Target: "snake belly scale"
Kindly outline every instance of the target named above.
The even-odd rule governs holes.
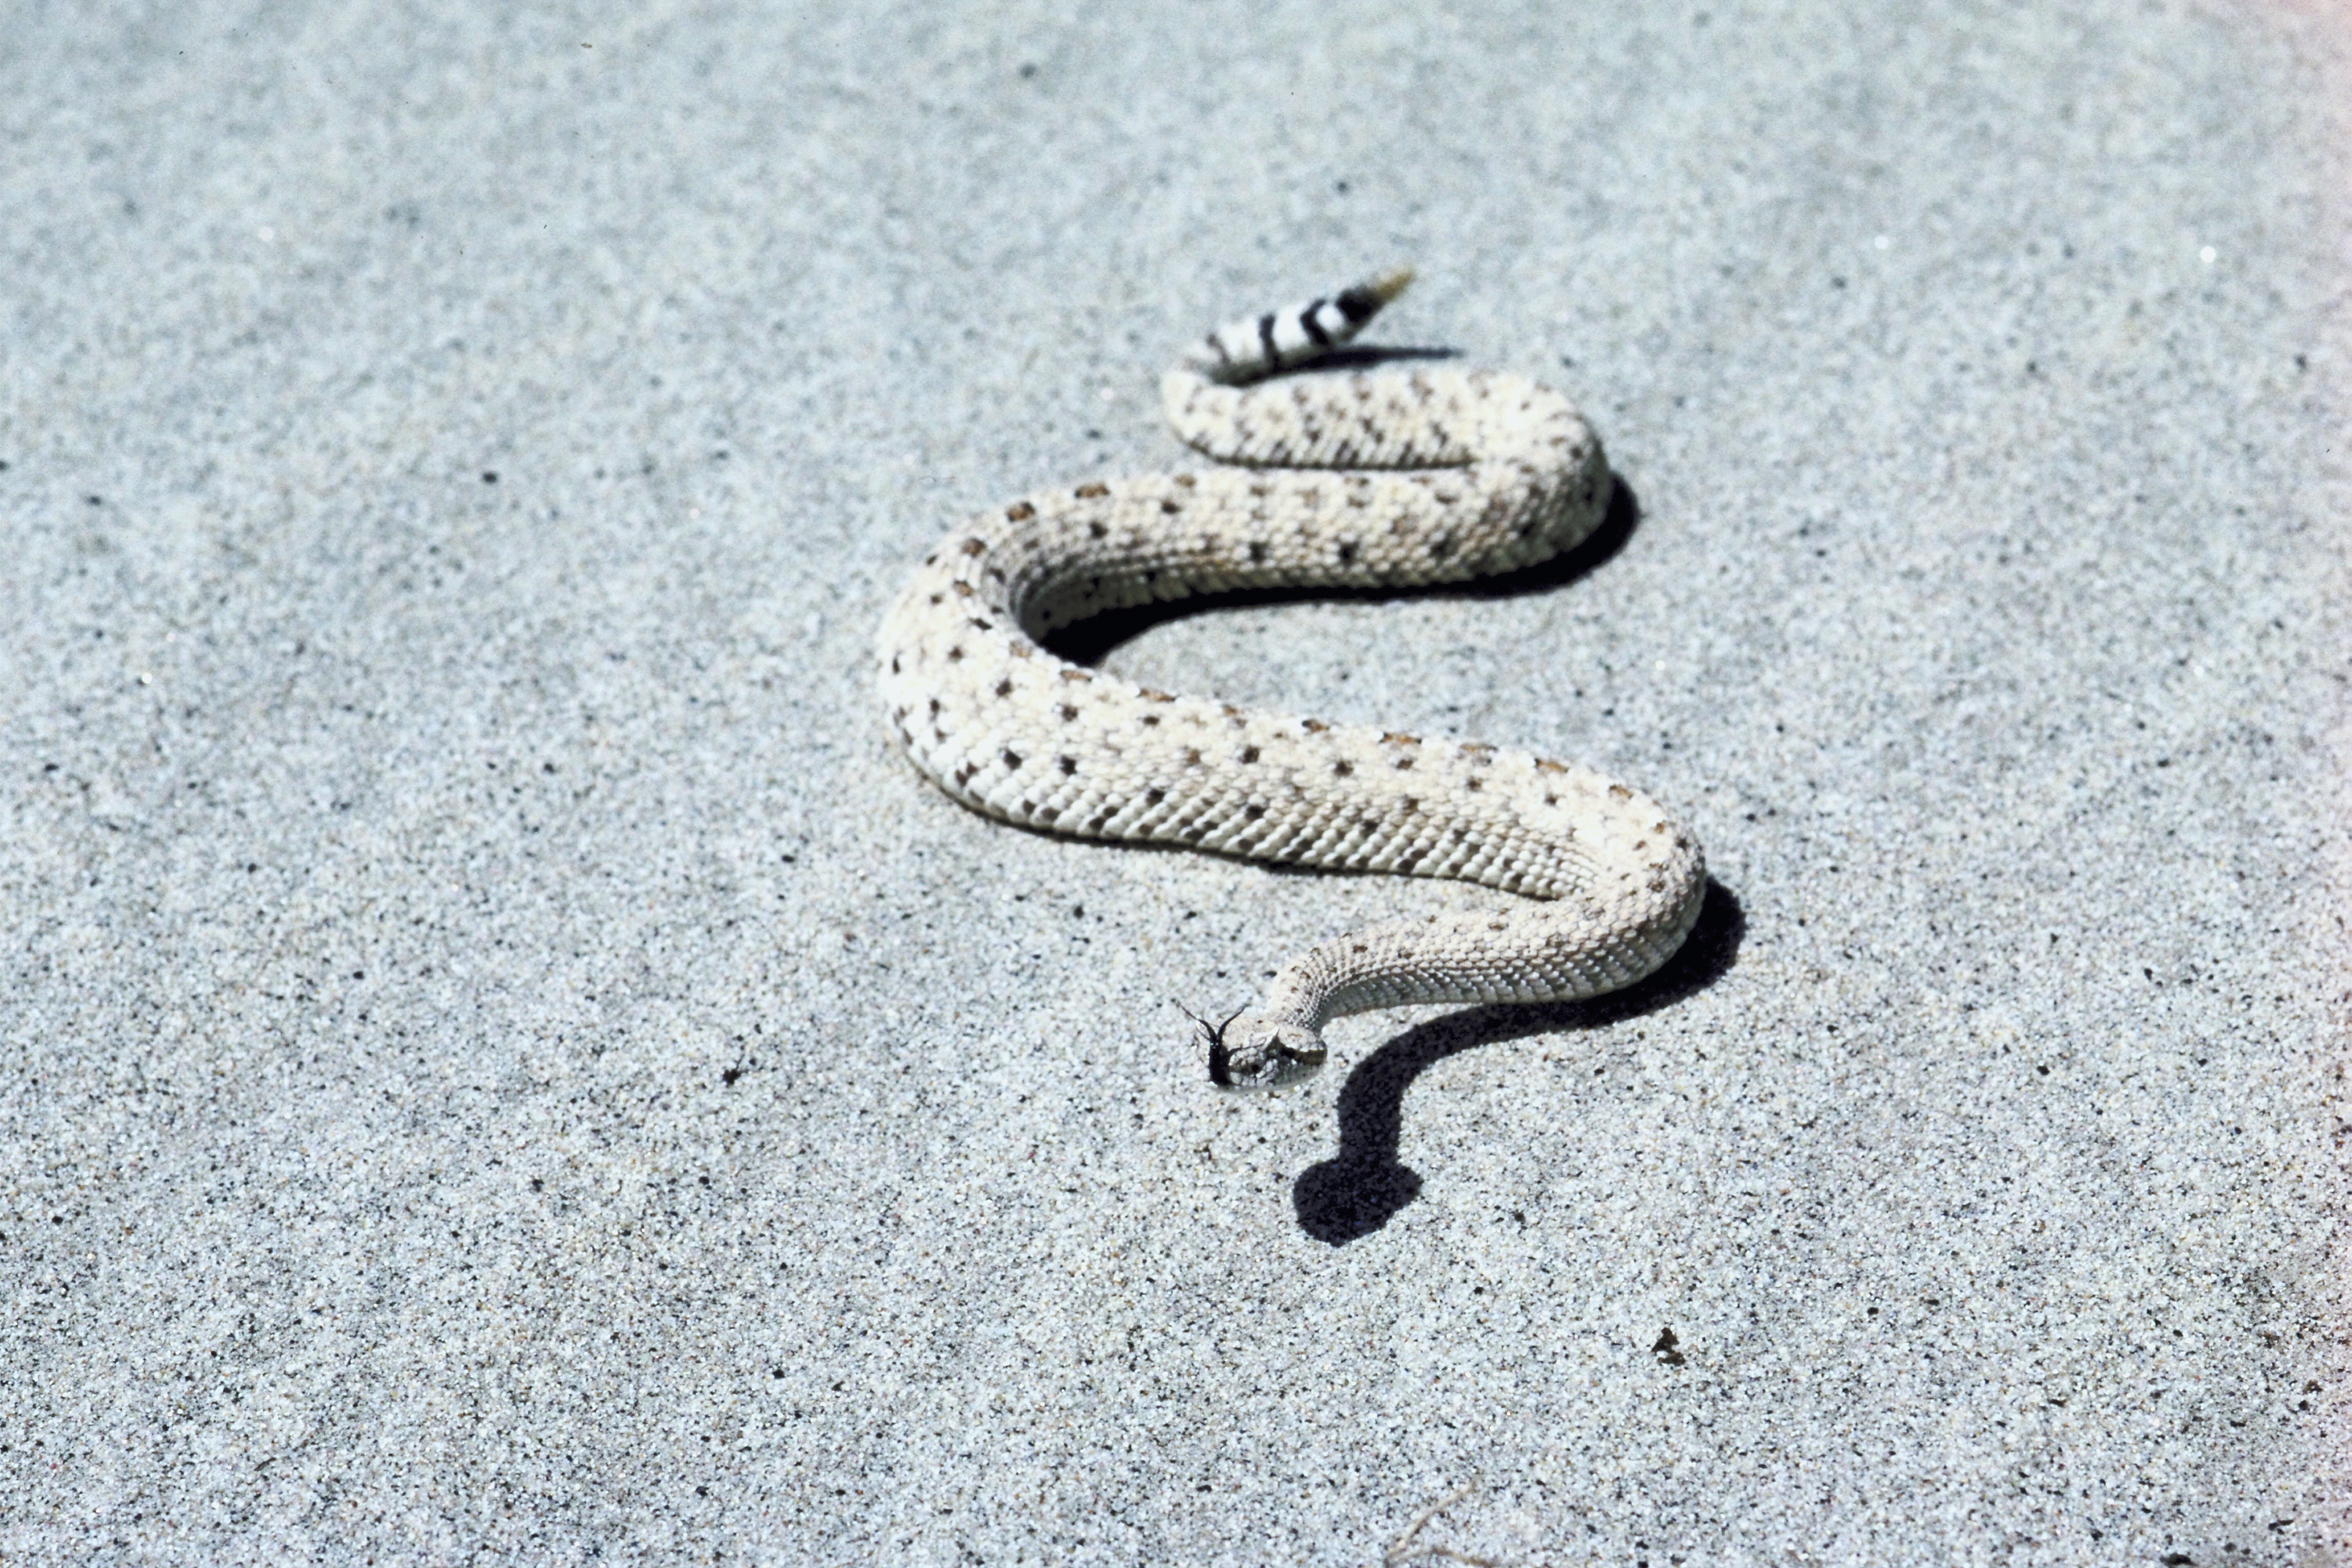
[[[1162,378],[1162,407],[1179,436],[1218,466],[1046,489],[979,515],[940,542],[887,616],[878,638],[879,687],[892,729],[917,766],[960,804],[1004,821],[1077,837],[1170,844],[1294,865],[1467,879],[1517,897],[1503,908],[1380,923],[1318,944],[1283,965],[1257,1005],[1207,1031],[1211,1078],[1224,1086],[1267,1087],[1309,1072],[1324,1061],[1323,1025],[1349,1013],[1413,1003],[1558,1002],[1629,985],[1666,962],[1696,922],[1706,879],[1696,839],[1654,799],[1588,768],[1501,747],[1265,712],[1151,689],[1057,658],[1041,645],[1050,632],[1105,611],[1232,590],[1307,586],[1410,588],[1533,565],[1579,542],[1602,520],[1612,482],[1598,439],[1560,394],[1511,374],[1435,366],[1281,375],[1351,338],[1408,280],[1400,274],[1214,331]]]

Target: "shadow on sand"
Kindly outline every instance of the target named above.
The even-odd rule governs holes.
[[[1733,966],[1746,921],[1736,896],[1710,878],[1698,921],[1682,948],[1660,971],[1633,987],[1583,1002],[1478,1006],[1413,1026],[1365,1058],[1351,1070],[1338,1097],[1339,1154],[1301,1173],[1294,1185],[1293,1204],[1301,1227],[1316,1238],[1338,1247],[1377,1231],[1414,1199],[1421,1186],[1420,1175],[1398,1161],[1402,1098],[1414,1079],[1434,1062],[1477,1047],[1542,1034],[1588,1029],[1657,1011],[1713,984]]]

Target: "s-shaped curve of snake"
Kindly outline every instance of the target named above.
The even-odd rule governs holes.
[[[1507,749],[1264,712],[1160,691],[1059,659],[1040,646],[1047,633],[1102,612],[1203,594],[1276,587],[1399,588],[1448,583],[1532,565],[1577,544],[1602,520],[1612,481],[1598,439],[1560,394],[1512,374],[1436,367],[1276,377],[1351,339],[1411,279],[1401,273],[1214,331],[1162,378],[1163,411],[1181,439],[1224,467],[1091,482],[1036,493],[971,519],[934,549],[887,616],[878,637],[879,685],[891,726],[917,766],[960,804],[1007,822],[1089,838],[1175,844],[1291,865],[1460,879],[1522,897],[1507,909],[1374,924],[1316,946],[1283,965],[1258,1005],[1207,1032],[1211,1079],[1226,1087],[1267,1087],[1310,1072],[1326,1059],[1322,1026],[1335,1016],[1410,1003],[1559,1002],[1632,984],[1666,962],[1694,926],[1705,889],[1704,858],[1692,834],[1655,801],[1592,770]]]

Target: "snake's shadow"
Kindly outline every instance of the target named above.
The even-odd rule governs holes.
[[[1293,1202],[1300,1227],[1320,1241],[1339,1247],[1379,1230],[1417,1196],[1422,1178],[1398,1159],[1402,1099],[1415,1078],[1438,1060],[1478,1047],[1542,1034],[1591,1029],[1659,1010],[1713,984],[1732,968],[1745,928],[1745,915],[1732,891],[1710,878],[1697,923],[1676,955],[1651,977],[1627,989],[1582,1002],[1474,1007],[1414,1026],[1362,1059],[1350,1072],[1337,1100],[1339,1152],[1301,1173],[1294,1184]]]
[[[1494,600],[1565,586],[1600,568],[1622,550],[1641,520],[1638,498],[1622,477],[1614,477],[1614,485],[1601,523],[1575,548],[1520,571],[1458,583],[1421,586],[1274,588],[1211,595],[1106,612],[1051,633],[1044,641],[1049,651],[1074,663],[1093,667],[1115,649],[1157,626],[1195,613],[1236,607],[1338,601],[1384,603],[1411,599]]]

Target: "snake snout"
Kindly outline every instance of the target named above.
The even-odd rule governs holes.
[[[1328,1053],[1319,1035],[1298,1025],[1238,1016],[1221,1026],[1207,1029],[1209,1077],[1217,1087],[1232,1089],[1263,1089],[1279,1087],[1308,1078],[1324,1065]]]

